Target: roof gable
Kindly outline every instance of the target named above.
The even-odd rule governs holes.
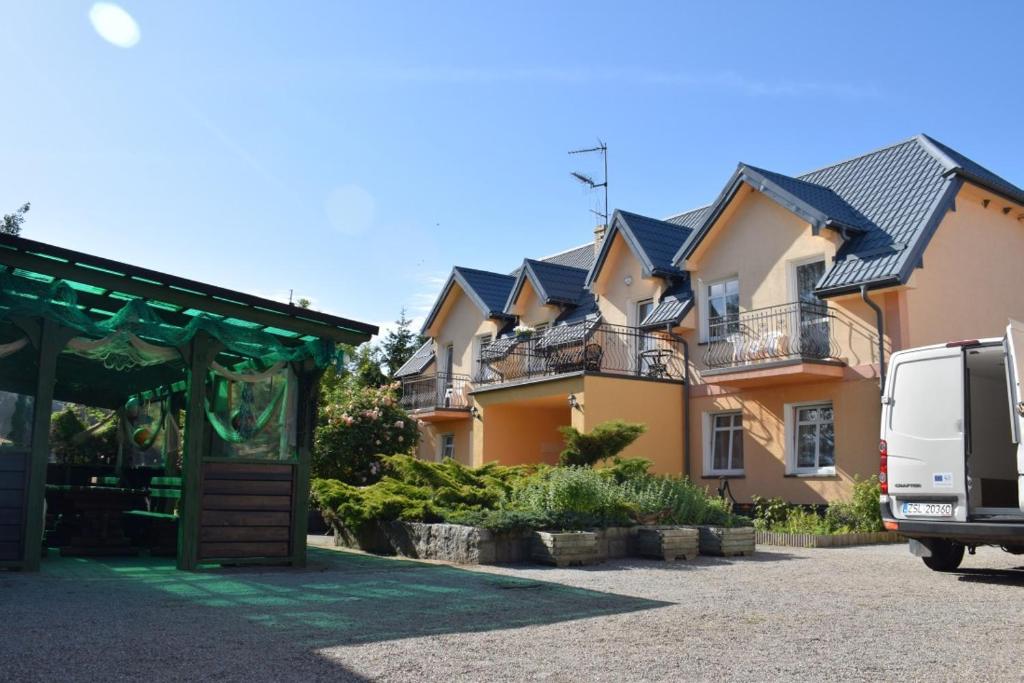
[[[452,271],[421,329],[422,333],[426,333],[442,310],[444,303],[455,285],[459,286],[469,299],[478,307],[485,318],[505,318],[504,305],[517,278],[509,275],[456,266]]]
[[[576,305],[584,292],[587,270],[530,259],[526,259],[519,270],[519,274],[505,304],[504,311],[509,314],[522,291],[525,282],[529,281],[541,302],[546,305]]]
[[[905,282],[965,179],[1024,204],[1024,191],[927,135],[919,136],[797,177],[791,177],[741,164],[714,205],[669,219],[702,220],[700,227],[675,256],[676,265],[693,253],[743,181],[764,192],[810,222],[844,231],[847,239],[838,251],[835,262],[818,284],[819,294],[840,294],[862,285],[883,286]]]
[[[610,227],[602,243],[601,248],[586,280],[586,285],[590,286],[596,279],[610,252],[616,235],[621,235],[634,256],[640,261],[645,276],[674,277],[681,276],[684,272],[673,264],[674,255],[691,235],[692,229],[683,225],[651,218],[616,209]]]

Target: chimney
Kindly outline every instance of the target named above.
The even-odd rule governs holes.
[[[606,232],[606,224],[599,224],[594,229],[594,253],[595,259],[600,251]]]

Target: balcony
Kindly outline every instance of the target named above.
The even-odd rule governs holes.
[[[844,362],[839,357],[840,349],[835,336],[837,321],[834,313],[823,303],[796,302],[712,318],[709,324],[709,338],[703,358],[706,371],[702,374],[708,382],[738,386],[754,386],[842,378]]]
[[[470,377],[466,375],[440,373],[432,376],[403,378],[400,403],[402,407],[418,418],[428,422],[445,421],[468,418],[470,405],[468,395],[471,388]]]
[[[499,338],[481,348],[478,375],[473,379],[476,386],[525,382],[574,373],[601,373],[654,379],[682,381],[684,374],[684,361],[680,343],[666,334],[594,321],[553,326],[526,336],[515,336]]]

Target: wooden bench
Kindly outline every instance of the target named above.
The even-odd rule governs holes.
[[[177,531],[178,515],[175,508],[181,497],[181,478],[160,476],[150,479],[149,502],[149,510],[128,510],[125,515],[135,520],[143,530],[142,535],[151,555],[162,556],[175,556],[177,551]]]

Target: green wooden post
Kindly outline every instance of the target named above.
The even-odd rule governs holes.
[[[24,570],[38,571],[42,552],[43,514],[47,464],[50,452],[49,439],[53,396],[56,379],[57,356],[69,337],[68,330],[62,330],[53,320],[43,319],[38,340],[38,370],[33,415],[31,449],[25,511],[26,517],[24,543]]]
[[[203,453],[206,442],[206,422],[204,406],[204,397],[207,373],[211,362],[220,349],[220,343],[200,330],[183,352],[189,364],[186,415],[186,432],[183,457],[182,480],[182,494],[179,510],[177,568],[184,570],[194,570],[198,565],[198,552],[202,491],[202,465]]]
[[[306,561],[309,500],[310,472],[312,449],[317,413],[317,404],[319,381],[322,370],[315,367],[312,361],[308,360],[295,373],[299,383],[296,405],[297,414],[296,418],[298,449],[298,463],[294,475],[292,530],[291,528],[292,548],[291,563],[293,567],[306,567]]]

